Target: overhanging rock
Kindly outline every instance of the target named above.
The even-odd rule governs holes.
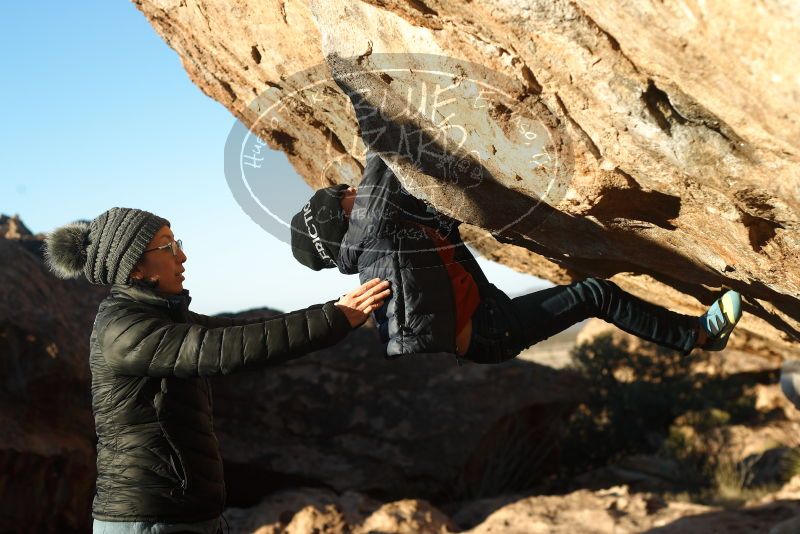
[[[340,84],[347,74],[354,89],[376,88],[394,104],[410,103],[415,131],[429,131],[411,147],[434,145],[450,165],[438,170],[423,158],[396,158],[390,163],[407,186],[445,212],[475,226],[465,234],[490,258],[558,283],[589,275],[611,277],[627,290],[682,313],[700,314],[724,286],[740,290],[745,297],[745,315],[730,344],[740,347],[769,345],[786,356],[800,349],[800,283],[798,217],[800,210],[800,122],[796,51],[800,46],[800,8],[791,5],[638,1],[548,0],[521,2],[494,0],[479,3],[229,0],[136,0],[136,4],[179,57],[192,80],[208,95],[220,102],[272,147],[283,151],[303,178],[314,187],[358,180],[365,149],[352,103]],[[420,88],[419,62],[430,57],[450,58],[443,65],[458,97],[443,110],[428,105],[432,94],[408,93],[410,87]],[[469,84],[486,80],[477,73],[494,73],[503,97],[489,97],[483,106],[468,94]],[[548,141],[533,147],[555,158],[526,163],[523,139],[532,132]],[[525,129],[518,117],[538,119],[538,130]],[[446,134],[442,131],[443,117],[450,117]]]

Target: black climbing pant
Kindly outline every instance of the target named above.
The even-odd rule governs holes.
[[[478,363],[499,363],[515,357],[523,350],[587,318],[596,317],[613,324],[624,331],[660,345],[680,351],[687,356],[694,348],[698,334],[696,317],[677,313],[643,300],[624,291],[611,281],[598,278],[587,278],[577,282],[556,286],[511,299],[502,291],[492,284],[480,286],[481,302],[473,315],[472,335],[469,348],[463,358]]]

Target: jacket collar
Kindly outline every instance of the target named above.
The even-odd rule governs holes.
[[[112,284],[110,292],[111,296],[125,298],[173,310],[187,310],[191,299],[188,289],[184,289],[178,294],[165,294],[141,285],[123,284]]]

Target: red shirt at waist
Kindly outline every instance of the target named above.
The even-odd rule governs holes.
[[[456,334],[460,333],[469,322],[480,301],[480,297],[478,287],[470,273],[459,262],[454,260],[455,250],[453,244],[432,228],[421,224],[419,225],[433,242],[440,257],[449,275],[455,301],[456,321]]]

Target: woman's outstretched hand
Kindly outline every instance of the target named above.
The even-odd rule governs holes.
[[[355,290],[342,296],[335,304],[344,312],[348,320],[353,328],[357,327],[364,323],[371,312],[382,306],[384,300],[391,292],[388,281],[381,281],[380,278],[375,278],[365,283]]]

